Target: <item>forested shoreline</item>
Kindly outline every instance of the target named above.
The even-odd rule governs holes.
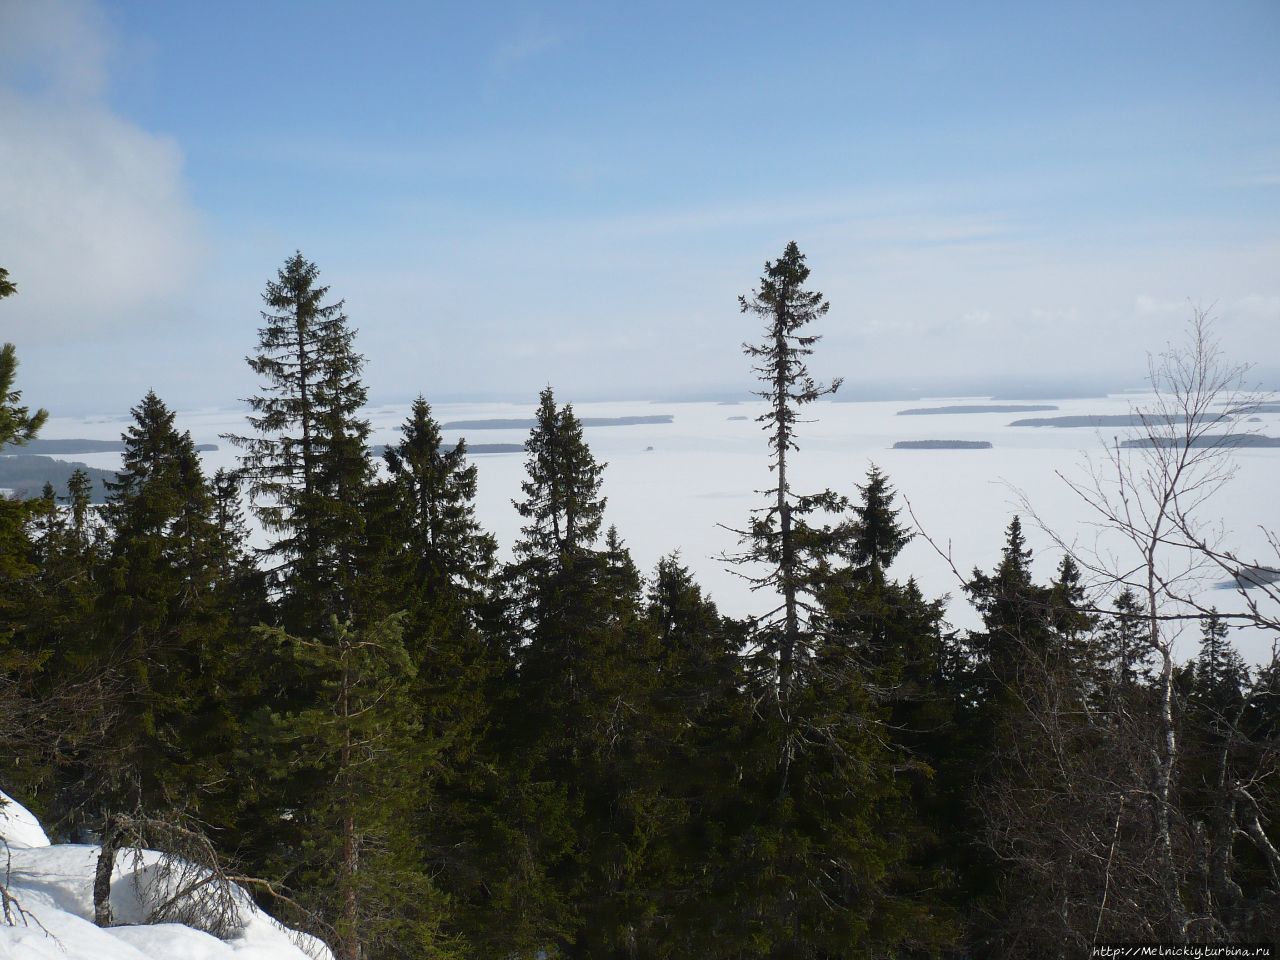
[[[744,619],[723,615],[673,551],[648,572],[636,568],[601,491],[603,475],[572,406],[543,390],[524,449],[528,473],[513,507],[525,522],[509,563],[474,514],[477,475],[465,442],[447,444],[426,398],[415,401],[398,439],[374,456],[356,333],[314,264],[296,253],[266,286],[259,340],[247,360],[260,381],[241,433],[223,438],[241,451],[240,468],[206,476],[197,447],[154,391],[142,397],[123,436],[122,466],[100,507],[83,472],[32,500],[0,499],[0,730],[10,747],[0,783],[64,838],[199,853],[277,916],[326,940],[338,958],[778,958],[1086,956],[1095,942],[1271,942],[1280,928],[1279,659],[1251,669],[1231,646],[1232,625],[1279,634],[1272,582],[1242,586],[1234,613],[1196,608],[1164,559],[1169,552],[1226,572],[1241,561],[1199,534],[1189,512],[1237,443],[1220,443],[1222,401],[1237,401],[1199,322],[1190,347],[1165,366],[1174,400],[1199,383],[1200,394],[1142,425],[1154,432],[1112,462],[1160,466],[1121,500],[1141,516],[1111,509],[1101,486],[1080,491],[1147,559],[1098,590],[1103,571],[1062,537],[1063,555],[1050,582],[1035,581],[1021,517],[1010,517],[1002,553],[961,579],[983,627],[958,632],[895,560],[913,535],[889,477],[873,465],[837,490],[795,490],[788,471],[804,453],[804,407],[841,386],[814,382],[806,366],[828,306],[793,242],[740,301],[764,414],[758,417],[773,484],[739,526],[739,550],[723,559],[771,601],[772,613]],[[0,446],[34,441],[47,415],[22,404],[40,385],[18,383],[16,350],[0,353]],[[1177,663],[1171,652],[1178,632],[1198,638],[1194,657]],[[263,551],[248,544],[250,510],[271,538]],[[0,298],[18,292],[0,270]]]

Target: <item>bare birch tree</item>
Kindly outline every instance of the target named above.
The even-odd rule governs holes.
[[[1150,723],[1127,724],[1126,730],[1147,740],[1144,751],[1113,737],[1111,749],[1132,754],[1135,764],[1147,753],[1149,773],[1145,787],[1131,798],[1150,807],[1155,857],[1150,878],[1160,890],[1165,929],[1153,931],[1181,939],[1221,930],[1222,924],[1201,896],[1193,904],[1191,876],[1202,872],[1200,851],[1211,860],[1235,840],[1234,831],[1217,845],[1193,842],[1193,830],[1180,809],[1176,778],[1182,762],[1179,721],[1177,648],[1187,626],[1215,615],[1201,597],[1213,578],[1230,575],[1244,603],[1219,615],[1229,622],[1277,631],[1277,587],[1263,563],[1243,562],[1227,544],[1222,522],[1212,519],[1212,503],[1238,472],[1233,452],[1256,438],[1243,414],[1259,408],[1266,398],[1244,387],[1249,367],[1225,361],[1204,311],[1196,309],[1184,343],[1172,345],[1149,361],[1150,396],[1135,412],[1139,427],[1134,437],[1114,440],[1102,456],[1088,459],[1084,478],[1059,474],[1087,509],[1096,535],[1090,548],[1065,538],[1037,516],[1032,503],[1023,504],[1059,547],[1090,575],[1098,598],[1128,589],[1141,600],[1143,642],[1157,663]],[[1259,819],[1240,827],[1266,854],[1274,849]],[[1247,804],[1224,774],[1221,793],[1224,801],[1243,809]],[[1267,531],[1268,544],[1276,545],[1274,532]]]

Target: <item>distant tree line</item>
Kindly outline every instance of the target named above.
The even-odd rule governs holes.
[[[764,329],[746,349],[759,380],[772,485],[741,525],[731,563],[772,611],[746,620],[723,615],[674,552],[643,573],[608,517],[603,475],[572,406],[543,390],[526,444],[520,534],[508,563],[474,514],[477,475],[464,442],[446,443],[428,402],[420,397],[378,463],[371,450],[362,359],[343,307],[299,253],[267,284],[258,345],[248,362],[258,377],[236,470],[207,475],[192,440],[153,391],[136,405],[105,505],[93,507],[85,474],[32,500],[0,499],[0,730],[8,747],[2,786],[38,810],[62,837],[118,840],[125,825],[161,823],[196,832],[269,910],[324,937],[339,958],[783,958],[1084,956],[1095,941],[1268,940],[1280,927],[1277,750],[1280,745],[1280,662],[1251,670],[1231,646],[1225,617],[1199,610],[1175,622],[1200,632],[1199,654],[1186,664],[1170,660],[1169,613],[1146,568],[1120,576],[1105,606],[1084,588],[1089,565],[1068,551],[1048,583],[1036,581],[1020,518],[1012,518],[993,568],[963,578],[983,626],[960,632],[946,624],[943,605],[893,566],[910,538],[889,478],[874,466],[840,490],[800,491],[794,481],[804,406],[836,390],[807,372],[827,300],[807,287],[809,267],[793,242],[740,304]],[[0,351],[0,444],[30,442],[46,416],[21,405],[13,347]],[[271,538],[264,550],[249,547],[247,510]],[[1256,606],[1248,624],[1277,630]]]

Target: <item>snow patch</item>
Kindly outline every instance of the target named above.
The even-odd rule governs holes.
[[[6,925],[0,917],[0,960],[169,960],[332,960],[332,953],[319,940],[290,929],[258,909],[245,891],[236,891],[244,927],[232,938],[225,941],[178,923],[139,925],[148,912],[162,855],[155,851],[124,851],[117,855],[111,889],[111,907],[121,925],[102,929],[93,924],[92,887],[100,847],[91,845],[51,844],[36,818],[19,804],[0,793],[6,802],[0,810],[0,838],[8,845],[6,873],[0,875],[10,895],[21,905],[22,914]]]
[[[36,817],[6,794],[0,791],[0,837],[12,847],[28,848],[49,846],[50,842]]]

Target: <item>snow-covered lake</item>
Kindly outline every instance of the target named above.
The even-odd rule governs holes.
[[[900,410],[916,407],[998,402],[980,398],[940,398],[909,402],[826,402],[814,404],[798,435],[801,449],[792,462],[794,488],[800,492],[829,487],[851,495],[872,461],[885,471],[935,541],[950,548],[958,569],[989,568],[997,561],[1008,519],[1019,510],[1019,490],[1064,538],[1093,543],[1094,533],[1082,524],[1088,512],[1056,473],[1083,478],[1083,456],[1130,434],[1123,428],[1010,427],[1011,420],[1029,417],[1124,414],[1143,397],[1129,394],[1101,398],[1052,401],[1057,411],[898,416]],[[672,414],[672,423],[588,428],[586,436],[596,457],[608,463],[603,486],[609,501],[606,522],[615,523],[643,570],[651,568],[660,556],[677,549],[725,612],[744,614],[765,606],[717,557],[735,547],[735,537],[721,526],[741,526],[761,498],[752,492],[770,484],[764,435],[754,419],[764,408],[758,403],[657,403],[635,401],[574,404],[580,418]],[[1280,529],[1280,449],[1233,450],[1238,473],[1205,515],[1223,523],[1227,542],[1242,555],[1266,560],[1266,544],[1258,525]],[[520,519],[511,504],[524,473],[524,456],[517,454],[479,455],[478,514],[506,550],[518,534]],[[210,469],[235,465],[237,451],[218,437],[223,432],[244,432],[243,409],[186,411],[177,418],[198,443],[217,443],[220,449],[203,454]],[[898,576],[914,575],[929,595],[958,594],[957,577],[922,538],[907,547],[897,566]],[[42,437],[116,439],[128,421],[125,415],[50,419]],[[439,421],[533,417],[534,402],[524,405],[489,403],[439,404],[432,409]],[[374,443],[395,442],[409,405],[370,407]],[[894,441],[915,439],[991,441],[993,450],[892,450]],[[1038,575],[1047,580],[1058,559],[1044,534],[1029,528]],[[1270,658],[1270,638],[1255,631],[1240,633],[1236,640],[1250,661]],[[469,443],[521,443],[524,430],[470,430]],[[955,626],[973,626],[977,619],[963,599],[952,599],[948,614]],[[1206,585],[1201,597],[1226,609],[1237,600],[1233,592]],[[63,456],[103,468],[119,467],[116,453]],[[1280,413],[1262,413],[1250,427],[1280,437]],[[1188,637],[1182,652],[1195,649]]]

